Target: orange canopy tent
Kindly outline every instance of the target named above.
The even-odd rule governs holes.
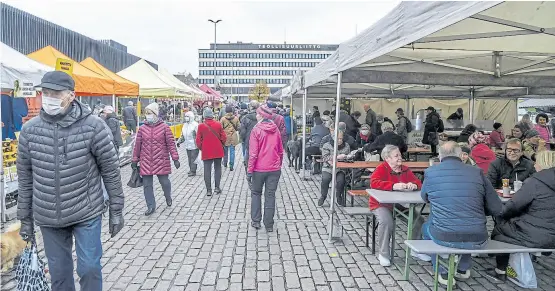
[[[104,67],[92,58],[88,57],[80,63],[80,64],[96,73],[114,81],[114,91],[116,96],[139,96],[139,85],[120,76]]]
[[[75,89],[76,95],[85,96],[106,96],[115,94],[114,89],[114,81],[95,72],[72,60],[73,61],[73,78],[75,82]],[[51,46],[47,46],[28,55],[28,57],[51,67],[55,68],[57,59],[59,58],[68,60],[72,59]]]

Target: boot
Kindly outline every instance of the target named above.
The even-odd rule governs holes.
[[[155,208],[148,208],[144,215],[146,216],[150,216],[151,215],[155,212]]]

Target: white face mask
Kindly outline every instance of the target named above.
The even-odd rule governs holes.
[[[361,131],[362,135],[366,135],[365,136],[369,134],[369,131],[367,130],[363,130]]]
[[[47,114],[53,116],[57,115],[62,112],[63,108],[61,105],[63,101],[60,99],[43,95],[42,98],[42,107]]]
[[[184,120],[187,124],[188,123],[190,122],[190,117],[185,117]]]
[[[149,122],[153,122],[156,121],[157,117],[155,114],[147,114],[146,116],[146,120]]]

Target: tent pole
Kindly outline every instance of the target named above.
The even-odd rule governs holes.
[[[117,104],[115,94],[113,94],[112,97],[112,105],[114,109],[114,110],[116,113],[116,115],[118,111],[117,110]]]
[[[306,155],[306,104],[308,91],[307,87],[304,91],[303,95],[302,106],[302,155],[301,159],[302,179],[306,179],[305,167]]]
[[[409,118],[412,118],[409,115],[410,109],[410,97],[408,96],[406,96],[406,109],[405,107],[406,111],[405,116],[409,116]]]
[[[294,119],[293,102],[293,94],[291,94],[290,99],[291,97],[290,104],[290,113],[291,131],[291,140],[294,140],[294,127],[293,129],[294,123]]]
[[[519,112],[518,114],[519,108],[519,98],[515,98],[515,105],[516,109],[515,120],[515,124],[518,124],[519,120],[518,121]]]
[[[475,105],[474,90],[471,90],[470,92],[471,96],[470,103],[470,123],[473,124],[474,124],[475,115],[474,113],[475,109]]]
[[[330,209],[329,232],[328,240],[331,244],[333,233],[333,222],[335,211],[336,202],[334,201],[337,199],[336,194],[336,185],[337,155],[338,147],[337,143],[339,131],[340,102],[341,94],[341,87],[342,73],[339,71],[337,81],[337,91],[335,111],[335,121],[334,119],[335,126],[333,139],[334,147],[332,159],[332,179],[331,183],[332,187],[332,191],[330,202]]]

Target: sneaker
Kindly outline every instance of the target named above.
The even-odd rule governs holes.
[[[455,278],[463,280],[465,280],[469,279],[471,275],[471,271],[469,270],[464,271],[458,270],[457,271],[455,274]]]
[[[212,196],[212,190],[207,190],[207,196]]]
[[[420,253],[412,252],[411,251],[411,255],[414,259],[422,261],[429,262],[431,261],[431,257],[429,255]]]
[[[230,165],[230,171],[233,171],[234,169],[233,165]]]
[[[320,197],[318,201],[318,206],[323,206],[324,203],[326,199],[325,197]]]
[[[390,259],[387,258],[381,255],[379,255],[378,258],[380,265],[384,267],[388,267],[391,266],[391,262]]]
[[[215,194],[218,195],[222,193],[222,190],[220,188],[216,188],[214,191]]]
[[[155,208],[148,208],[144,215],[146,216],[150,216],[151,215],[155,212]]]
[[[485,271],[485,275],[490,278],[496,281],[505,282],[507,279],[507,275],[506,271],[504,271],[500,270],[496,268],[494,269],[490,269]]]
[[[194,172],[189,172],[188,175],[188,177],[191,177],[196,176],[196,173]]]
[[[257,230],[261,228],[261,226],[260,222],[251,222],[251,226],[256,229],[257,229]]]
[[[269,232],[273,232],[273,227],[266,227],[266,231]]]
[[[438,276],[438,281],[441,285],[446,286],[448,285],[448,275],[446,274],[440,274],[440,276]],[[453,287],[457,286],[456,285],[456,281],[453,277]]]

